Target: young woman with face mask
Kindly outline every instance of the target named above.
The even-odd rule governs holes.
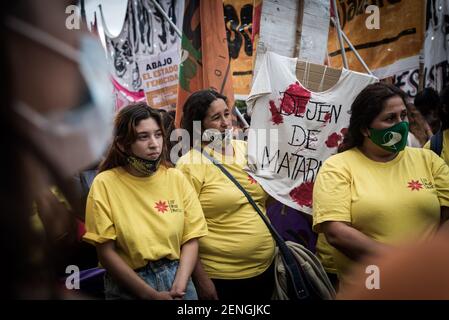
[[[425,239],[432,237],[449,216],[449,169],[442,159],[429,150],[406,147],[408,130],[407,113],[404,93],[392,85],[379,83],[367,86],[357,97],[351,107],[351,116],[348,130],[338,154],[327,159],[320,170],[313,191],[313,229],[320,233],[317,248],[318,255],[326,265],[333,264],[341,281],[351,281],[347,275],[352,265],[364,258],[378,255],[403,242]]]
[[[194,272],[193,277],[200,299],[243,300],[265,301],[270,299],[274,289],[274,270],[273,263],[275,243],[266,225],[241,191],[207,158],[200,152],[205,152],[221,163],[249,193],[262,211],[264,212],[268,195],[256,181],[244,169],[247,162],[247,142],[232,139],[231,110],[226,103],[226,97],[213,90],[202,90],[194,93],[187,99],[183,111],[182,127],[190,134],[192,150],[179,159],[176,165],[183,172],[194,187],[202,206],[208,226],[209,234],[200,240],[199,259]]]
[[[160,113],[141,103],[122,108],[116,118],[113,142],[105,159],[100,166],[99,173],[95,178],[88,196],[86,208],[86,233],[83,238],[96,246],[100,263],[107,271],[105,278],[105,299],[197,299],[196,291],[190,279],[191,274],[197,259],[198,245],[198,238],[207,234],[207,228],[201,207],[195,192],[181,172],[169,166],[166,156],[165,134]]]

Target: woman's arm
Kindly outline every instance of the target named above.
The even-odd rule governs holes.
[[[133,269],[129,267],[117,253],[115,250],[115,245],[114,241],[110,241],[96,245],[99,260],[102,265],[111,275],[115,280],[126,288],[139,299],[148,300],[148,299],[155,300],[171,300],[172,298],[168,292],[158,292],[150,286],[142,279],[137,274]]]
[[[213,282],[204,270],[200,260],[198,257],[195,268],[192,275],[193,281],[197,290],[198,296],[200,300],[218,300],[218,296]]]
[[[367,256],[380,254],[384,251],[388,250],[388,246],[374,240],[344,222],[328,221],[321,224],[321,228],[324,233],[329,244],[333,246],[352,260],[359,260]]]
[[[199,239],[195,238],[188,241],[182,245],[181,250],[181,254],[179,266],[171,289],[170,293],[173,298],[181,298],[184,296],[188,281],[193,271],[198,258],[198,240]]]

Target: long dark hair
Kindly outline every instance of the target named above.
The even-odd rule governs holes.
[[[440,128],[440,114],[442,106],[440,97],[437,91],[430,87],[428,87],[417,93],[414,99],[414,103],[415,107],[419,110],[428,123],[433,133],[436,133]]]
[[[136,141],[137,136],[136,128],[141,121],[150,118],[154,119],[162,131],[163,139],[163,146],[161,156],[161,164],[167,167],[171,166],[167,159],[166,135],[165,130],[160,113],[143,102],[129,105],[120,110],[116,116],[115,120],[113,141],[109,149],[106,157],[99,167],[99,172],[127,165],[127,157],[131,151],[131,145]],[[121,145],[124,150],[119,149]]]
[[[438,110],[440,102],[439,96],[437,91],[434,89],[430,87],[428,87],[417,93],[414,99],[414,104],[415,106],[420,112],[424,117],[426,117],[431,113]]]
[[[194,126],[193,128],[194,121],[200,121],[203,126],[203,121],[211,104],[218,99],[223,99],[227,104],[227,97],[223,95],[212,89],[206,89],[204,90],[200,90],[192,93],[186,101],[183,108],[183,116],[181,120],[181,127],[186,130],[187,130],[190,136],[190,146],[193,147],[200,143],[200,141],[193,141],[194,137]],[[201,136],[201,132],[196,132],[200,138]]]
[[[369,128],[372,122],[383,110],[385,101],[392,97],[399,96],[406,106],[405,93],[394,85],[381,82],[369,85],[362,90],[355,99],[351,106],[351,114],[349,126],[342,143],[337,151],[342,152],[352,148],[363,145],[364,137],[361,130]]]

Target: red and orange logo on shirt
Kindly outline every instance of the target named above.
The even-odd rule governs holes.
[[[155,203],[155,207],[154,208],[160,213],[166,213],[164,212],[168,211],[168,206],[166,202],[161,200]]]
[[[160,200],[155,202],[154,207],[158,212],[158,213],[162,213],[162,214],[167,212],[173,213],[182,212],[183,210],[176,204],[175,200],[170,200],[166,201],[164,200]]]
[[[412,191],[417,190],[415,191],[419,191],[424,188],[427,189],[433,189],[434,187],[434,185],[427,179],[423,178],[415,180],[413,178],[412,180],[408,182],[408,186],[407,187]]]

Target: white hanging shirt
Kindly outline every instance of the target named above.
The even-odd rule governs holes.
[[[251,92],[247,100],[248,110],[252,115],[248,141],[248,171],[270,195],[286,205],[307,213],[312,214],[312,194],[314,181],[323,161],[337,152],[338,145],[342,142],[344,133],[349,124],[350,115],[348,112],[353,101],[359,92],[368,85],[378,81],[376,77],[343,69],[338,82],[328,90],[321,92],[313,92],[306,89],[296,77],[297,59],[281,56],[272,52],[267,52],[253,84]]]

